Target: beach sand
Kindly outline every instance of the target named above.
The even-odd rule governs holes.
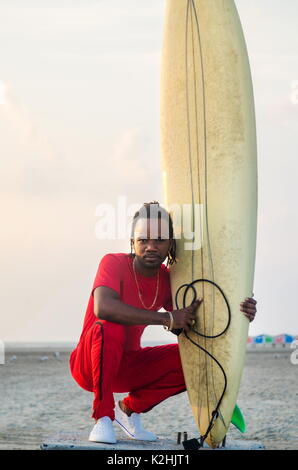
[[[49,437],[59,432],[83,431],[88,436],[94,422],[91,416],[93,395],[80,388],[71,377],[69,369],[69,352],[62,352],[57,357],[50,350],[47,354],[27,351],[6,354],[6,363],[0,366],[0,394],[1,398],[0,421],[0,449],[39,449],[41,443],[46,441]],[[248,352],[237,402],[244,414],[247,425],[247,432],[243,435],[232,425],[228,433],[231,439],[243,439],[261,441],[267,449],[298,449],[297,425],[298,365],[293,365],[290,360],[290,352]],[[186,391],[163,402],[149,412],[143,415],[144,426],[158,435],[176,440],[178,431],[187,432],[189,438],[198,436],[189,405]],[[115,394],[115,399],[122,398],[125,394]]]

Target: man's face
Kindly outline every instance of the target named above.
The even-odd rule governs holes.
[[[156,268],[160,266],[166,258],[172,242],[169,238],[169,230],[168,221],[163,219],[155,219],[157,218],[147,219],[141,218],[136,223],[133,242],[136,256],[137,256],[138,260],[143,266],[148,267]]]

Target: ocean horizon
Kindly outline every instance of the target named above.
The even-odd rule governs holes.
[[[4,348],[4,353],[21,353],[25,354],[32,353],[53,353],[57,352],[62,353],[67,353],[72,351],[76,346],[78,342],[76,341],[2,341]],[[277,352],[275,351],[285,352],[291,350],[291,344],[284,345],[280,344],[265,343],[261,344],[252,343],[248,343],[246,348],[248,352]],[[141,341],[141,347],[154,346],[175,343],[177,340],[173,337],[167,341],[163,340],[149,340],[145,339]]]
[[[5,352],[41,352],[39,351],[67,352],[72,351],[76,346],[78,342],[76,341],[6,341],[8,342],[3,341],[4,348]],[[175,337],[171,341],[157,340],[143,340],[141,343],[143,347],[150,346],[165,344],[169,344],[175,342]]]

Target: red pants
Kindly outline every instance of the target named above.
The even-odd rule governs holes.
[[[70,364],[72,375],[79,385],[86,390],[94,392],[93,412],[92,417],[98,419],[104,416],[108,416],[114,420],[114,403],[113,393],[130,392],[124,400],[125,405],[131,410],[138,413],[148,411],[165,399],[186,390],[179,352],[177,343],[128,351],[124,350],[126,329],[123,325],[100,320],[94,324],[72,353],[70,357]]]

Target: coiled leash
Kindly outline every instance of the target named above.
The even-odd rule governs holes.
[[[186,308],[186,299],[188,291],[191,289],[193,294],[191,305],[197,300],[197,292],[195,286],[195,284],[202,282],[206,282],[211,284],[216,287],[224,298],[228,311],[228,319],[227,324],[223,330],[223,331],[215,335],[206,335],[192,328],[191,331],[204,338],[213,339],[222,336],[229,328],[231,320],[231,311],[229,303],[223,291],[215,282],[208,279],[202,279],[197,279],[188,284],[184,284],[179,287],[176,293],[175,298],[176,309]],[[208,351],[189,337],[186,331],[183,332],[189,341],[207,354],[216,363],[223,373],[224,381],[224,388],[219,400],[215,408],[212,412],[212,416],[205,434],[196,439],[184,440],[182,443],[185,450],[199,450],[203,445],[215,422],[219,415],[219,408],[227,387],[227,379],[225,371],[219,361]],[[179,304],[178,299],[179,292],[184,288],[185,290],[183,295],[182,308]],[[184,330],[180,329],[181,330],[173,330],[174,334],[178,335]]]

